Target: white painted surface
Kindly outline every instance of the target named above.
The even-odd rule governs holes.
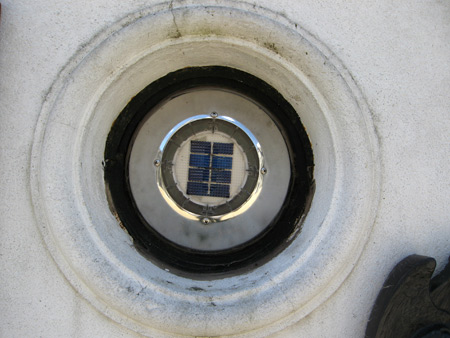
[[[417,253],[437,258],[440,269],[450,253],[449,177],[450,151],[448,133],[450,129],[448,88],[450,84],[450,44],[450,5],[446,2],[433,1],[420,3],[380,1],[375,4],[349,4],[345,2],[314,2],[287,1],[259,1],[254,10],[261,6],[284,15],[332,51],[331,59],[345,66],[353,77],[368,105],[378,138],[381,175],[380,198],[376,218],[368,239],[348,232],[345,237],[349,239],[361,238],[365,245],[360,258],[349,265],[333,259],[324,270],[333,271],[333,265],[343,264],[350,274],[343,283],[329,281],[325,275],[316,282],[329,295],[310,309],[309,315],[301,319],[295,315],[281,324],[257,331],[255,335],[269,334],[280,337],[311,336],[362,337],[373,302],[387,274],[396,263],[408,254]],[[147,1],[99,1],[94,3],[46,1],[28,3],[20,1],[3,1],[0,30],[1,122],[2,165],[1,242],[1,314],[0,336],[58,336],[89,337],[93,336],[126,337],[137,336],[128,320],[123,320],[128,329],[108,318],[118,318],[116,313],[80,284],[63,268],[69,283],[57,267],[40,234],[47,225],[33,213],[29,177],[36,174],[30,160],[35,128],[45,101],[51,87],[67,64],[84,67],[81,59],[88,56],[87,52],[79,51],[97,35],[130,13],[136,13],[152,4]],[[209,321],[208,333],[225,323],[199,316],[197,329]],[[62,174],[61,168],[71,168],[68,162],[53,157],[53,172]],[[96,69],[103,74],[118,71],[104,63]],[[68,257],[77,251],[66,250],[65,261],[81,263],[82,259]],[[73,196],[61,195],[54,205],[67,203]],[[61,124],[56,130],[64,131],[67,136],[72,128]],[[346,245],[359,246],[351,241],[337,244],[341,252]],[[111,53],[109,65],[115,65],[117,55]],[[250,320],[241,327],[261,326]],[[174,312],[183,323],[182,308]],[[56,186],[60,184],[46,175],[47,182]],[[61,265],[61,259],[51,250],[52,254]],[[349,203],[357,205],[353,195]],[[316,250],[319,262],[322,250]],[[117,295],[116,290],[110,290],[113,298]],[[316,234],[312,230],[309,234],[313,240]],[[367,173],[359,167],[357,174]],[[87,81],[95,81],[95,77],[87,77]],[[315,73],[306,75],[314,80]],[[91,289],[98,285],[90,281]],[[244,32],[249,27],[238,27]]]

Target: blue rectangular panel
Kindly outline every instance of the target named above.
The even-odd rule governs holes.
[[[210,167],[210,155],[205,155],[191,154],[190,157],[189,166],[193,167],[208,168]]]
[[[210,187],[210,196],[215,197],[220,197],[229,198],[230,196],[230,187],[229,185],[215,184],[211,184]]]
[[[227,170],[212,170],[211,175],[211,180],[212,182],[223,183],[231,183],[231,171]]]
[[[220,143],[218,142],[213,144],[213,153],[216,154],[221,154],[232,155],[233,153],[233,148],[234,144],[232,143]]]
[[[210,142],[200,141],[191,141],[191,152],[194,153],[201,153],[210,154],[211,152],[211,144]]]
[[[232,169],[232,157],[217,156],[213,156],[212,163],[212,168],[217,169]]]
[[[188,182],[187,187],[187,194],[189,195],[208,196],[208,185],[207,183],[193,182]]]
[[[209,173],[210,173],[209,169],[189,168],[188,180],[191,181],[204,181],[208,182],[209,180]]]

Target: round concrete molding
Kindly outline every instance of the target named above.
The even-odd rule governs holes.
[[[56,80],[43,106],[36,130],[32,155],[31,182],[33,203],[42,235],[55,261],[72,285],[92,304],[107,316],[135,331],[152,337],[241,335],[246,336],[262,336],[271,334],[301,319],[330,297],[349,274],[361,254],[375,218],[379,197],[378,144],[370,113],[362,95],[347,70],[329,50],[301,27],[280,15],[255,6],[232,2],[221,2],[227,6],[205,1],[201,5],[188,2],[165,3],[130,15],[98,35],[74,56]],[[107,135],[116,118],[132,97],[150,83],[173,71],[184,67],[218,65],[239,69],[254,75],[276,88],[298,113],[311,141],[314,154],[316,191],[308,214],[299,221],[298,234],[286,249],[270,261],[248,273],[220,279],[196,280],[181,277],[154,265],[137,252],[131,240],[111,211],[105,191],[102,162]]]

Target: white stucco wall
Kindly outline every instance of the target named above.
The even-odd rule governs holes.
[[[450,191],[450,143],[448,135],[450,128],[450,43],[450,3],[446,1],[384,1],[370,2],[262,0],[254,4],[278,13],[296,23],[329,48],[348,70],[367,102],[378,139],[380,163],[380,200],[375,221],[361,255],[352,271],[336,292],[307,316],[270,335],[277,337],[362,337],[374,301],[387,275],[395,264],[407,255],[415,253],[437,258],[438,270],[445,264],[450,253],[450,214],[448,210]],[[35,128],[45,100],[53,84],[66,64],[95,36],[128,14],[150,6],[157,1],[81,1],[63,2],[55,0],[29,1],[3,0],[0,28],[0,134],[1,141],[0,266],[0,336],[9,337],[132,337],[138,334],[108,318],[74,289],[56,265],[38,229],[46,224],[38,224],[31,200],[30,179],[33,169],[30,163]]]

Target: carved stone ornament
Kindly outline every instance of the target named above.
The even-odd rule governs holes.
[[[411,255],[402,260],[390,273],[379,294],[372,310],[366,330],[366,338],[381,338],[398,337],[425,338],[450,337],[450,263],[435,277],[431,278],[436,266],[436,262],[434,258],[417,255]]]

